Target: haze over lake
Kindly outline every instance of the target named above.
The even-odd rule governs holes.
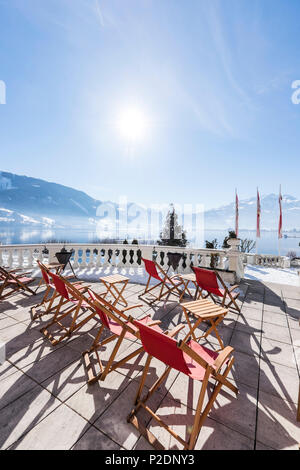
[[[49,240],[66,241],[77,243],[93,243],[99,240],[96,230],[74,229],[47,228],[43,229],[39,227],[21,226],[0,228],[0,242],[3,244],[32,244],[49,242]],[[257,252],[263,254],[278,254],[278,240],[276,231],[261,231],[261,237],[258,241]],[[204,235],[199,237],[196,241],[190,242],[189,246],[200,248],[205,247],[205,240],[211,241],[214,239],[218,239],[218,248],[222,247],[223,241],[228,232],[225,230],[204,230]],[[287,238],[282,238],[280,243],[281,245],[281,255],[285,255],[289,251],[294,251],[300,256],[300,249],[299,245],[300,239],[300,232],[286,232]],[[255,240],[255,231],[251,231],[241,230],[239,236],[242,239],[246,238]],[[128,239],[129,243],[134,237],[129,236]],[[149,242],[153,243],[153,240]]]

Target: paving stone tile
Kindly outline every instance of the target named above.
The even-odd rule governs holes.
[[[284,343],[291,344],[291,340],[290,333],[288,327],[285,327],[277,325],[270,323],[263,323],[262,333],[262,337],[264,338],[268,338],[276,340]]]
[[[260,351],[260,334],[256,332],[252,334],[242,332],[238,330],[234,330],[233,335],[231,339],[230,344],[235,350],[252,355],[258,355]]]
[[[242,314],[244,318],[248,320],[249,319],[255,320],[261,322],[262,320],[262,309],[251,308],[249,307],[244,306],[242,307],[241,316]]]
[[[267,393],[260,391],[259,396],[257,427],[257,440],[263,444],[277,450],[294,450],[298,449],[300,438],[300,424],[296,420],[296,408],[294,404],[286,401]]]
[[[277,396],[285,400],[297,403],[298,398],[299,378],[298,374],[296,369],[267,361],[261,360],[260,365],[260,390],[264,392]]]
[[[89,426],[91,427],[85,433],[73,446],[70,450],[103,450],[107,451],[120,450],[121,447],[93,426]]]
[[[296,318],[287,314],[287,317],[288,325],[290,329],[294,329],[298,330],[300,327],[300,312],[299,314],[299,319],[298,317]]]
[[[18,323],[15,325],[13,325],[1,330],[0,331],[0,342],[5,343],[6,347],[6,353],[8,360],[12,354],[17,351],[28,346],[36,341],[40,336],[37,332],[30,329],[23,323]]]
[[[86,421],[76,413],[62,403],[59,407],[41,421],[32,429],[15,443],[10,449],[19,450],[69,450],[84,433],[89,424]]]
[[[268,323],[284,327],[288,327],[286,315],[279,314],[275,312],[265,311],[264,310],[263,317],[263,325],[266,323]]]
[[[260,334],[260,333],[262,329],[262,323],[260,320],[256,320],[251,318],[248,318],[242,314],[241,314],[235,324],[235,329],[242,332],[252,334]]]
[[[10,326],[12,326],[18,323],[17,321],[12,318],[8,316],[2,316],[4,317],[0,318],[0,330],[2,330]]]
[[[236,397],[234,393],[225,391],[225,387],[223,390],[218,396],[214,406],[209,415],[213,419],[221,423],[253,440],[255,436],[256,418],[257,389],[240,383],[238,396]]]
[[[258,385],[259,369],[259,357],[256,355],[251,356],[251,355],[243,353],[239,351],[234,351],[234,364],[228,376],[228,378],[234,382],[237,387],[241,384],[247,385],[256,389]]]
[[[40,383],[44,387],[57,398],[61,401],[65,401],[69,398],[81,388],[85,385],[86,381],[86,372],[82,361],[75,361],[65,367],[55,374]]]
[[[292,328],[294,329],[290,329],[290,333],[292,337],[292,341],[295,346],[300,346],[300,325],[298,329]]]
[[[94,426],[103,431],[107,435],[124,448],[129,450],[133,448],[137,441],[140,435],[136,428],[131,423],[127,423],[127,417],[132,409],[137,389],[135,380],[128,385],[118,397],[96,421],[95,420]],[[156,409],[162,399],[160,392],[152,395],[148,403],[150,407]],[[150,420],[144,409],[140,409],[138,415],[139,421],[145,426]]]
[[[272,304],[268,304],[266,301],[263,306],[264,313],[265,312],[273,312],[278,314],[285,315],[286,313],[286,308],[284,303],[283,303],[276,305]]]
[[[16,369],[15,368],[15,372],[6,376],[6,378],[2,379],[0,385],[0,409],[1,409],[21,396],[25,393],[30,390],[36,386],[36,382],[29,378],[22,372]]]
[[[121,374],[115,371],[107,375],[105,381],[99,381],[90,385],[85,384],[74,394],[66,401],[67,405],[87,420],[92,423],[97,420],[97,419],[122,392],[127,387],[129,380]],[[137,384],[135,384],[135,385],[137,389]]]
[[[274,339],[263,337],[261,345],[262,346],[261,351],[261,355],[262,359],[272,362],[295,368],[295,364],[294,351],[292,346],[293,345],[277,341]]]
[[[20,438],[23,434],[28,432],[57,407],[60,403],[49,392],[38,385],[35,386],[35,387],[4,408],[0,412],[0,449],[6,449]]]
[[[254,441],[227,427],[221,423],[214,420],[209,417],[208,416],[205,421],[195,445],[195,450],[210,450],[214,449],[223,450],[233,449],[248,450],[254,448]],[[189,440],[190,433],[194,420],[194,411],[182,404],[166,396],[157,411],[157,415],[179,435],[183,440]],[[183,449],[182,444],[173,437],[163,428],[158,425],[153,418],[148,427],[148,428],[167,449],[175,450],[179,450]]]
[[[75,351],[66,346],[56,350],[45,356],[38,361],[31,364],[23,367],[22,369],[27,375],[35,380],[40,383],[52,376],[65,367],[73,362],[78,361],[80,355]]]

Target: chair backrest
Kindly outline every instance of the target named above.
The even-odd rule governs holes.
[[[145,268],[148,274],[152,277],[156,278],[157,280],[162,281],[157,271],[156,264],[154,261],[142,258],[143,261],[145,265]]]
[[[37,262],[41,271],[42,276],[45,282],[45,283],[49,285],[50,284],[50,280],[45,267],[38,259]]]
[[[8,276],[9,273],[4,269],[5,268],[0,267],[0,278],[1,280],[5,280]]]
[[[178,348],[176,340],[152,328],[145,325],[137,320],[134,320],[133,324],[139,328],[141,341],[144,348],[147,353],[163,362],[167,365],[179,371],[189,375],[189,370],[185,361],[182,350]]]
[[[65,283],[62,278],[55,274],[49,271],[49,274],[53,280],[55,287],[55,288],[59,294],[63,297],[68,300],[70,300],[69,294],[67,289]]]
[[[199,287],[204,290],[208,292],[222,297],[223,295],[221,291],[220,292],[220,287],[218,283],[217,275],[214,271],[196,267],[192,267],[193,270],[196,276],[196,281]]]
[[[93,306],[100,317],[102,324],[104,324],[110,331],[110,326],[108,317],[106,313],[105,312],[104,308],[101,308],[101,305],[93,292],[89,289],[88,292],[89,295],[91,300],[93,301]]]

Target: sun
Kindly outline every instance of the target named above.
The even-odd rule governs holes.
[[[132,141],[136,141],[142,139],[145,135],[147,128],[147,122],[146,118],[144,114],[140,109],[134,108],[127,108],[121,112],[118,118],[117,127],[119,132],[122,137],[128,140]]]

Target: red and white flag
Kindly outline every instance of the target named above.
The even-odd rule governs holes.
[[[257,220],[256,237],[259,238],[260,238],[260,217],[261,213],[260,198],[258,188],[257,191]]]
[[[278,239],[282,238],[282,199],[281,190],[281,186],[280,184],[279,197],[279,217],[278,234]]]
[[[237,192],[236,190],[236,200],[235,217],[235,231],[237,238],[238,236],[239,219],[239,202]]]

